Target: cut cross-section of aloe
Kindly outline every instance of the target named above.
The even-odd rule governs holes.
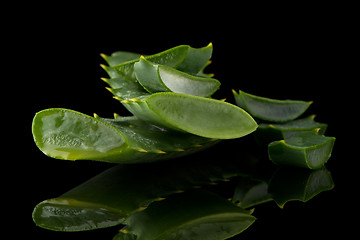
[[[305,168],[316,169],[322,167],[327,161],[330,158],[335,139],[334,137],[327,137],[317,134],[313,131],[306,132],[301,132],[290,138],[283,140],[273,142],[269,144],[268,149],[270,160],[276,164],[281,165],[285,165],[301,167]]]
[[[233,92],[236,102],[236,104],[247,111],[253,116],[259,119],[267,121],[276,122],[284,122],[293,120],[297,118],[306,111],[312,102],[308,102],[295,100],[279,100],[256,96],[239,90],[238,94],[235,90]]]

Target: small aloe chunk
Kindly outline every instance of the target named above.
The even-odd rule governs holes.
[[[72,110],[55,108],[41,111],[34,116],[33,125],[33,135],[36,143],[40,150],[50,157],[67,160],[94,160],[121,163],[148,162],[176,157],[189,154],[207,147],[215,143],[214,139],[205,138],[182,132],[175,132],[171,130],[163,129],[146,122],[140,120],[135,117],[122,117],[118,116],[114,119],[95,118]]]
[[[170,240],[174,239],[181,240],[186,240],[190,239],[195,240],[221,240],[229,238],[242,232],[248,228],[256,219],[250,212],[236,206],[224,199],[213,193],[198,189],[179,194],[175,194],[162,201],[156,202],[151,205],[144,211],[135,213],[126,220],[127,226],[114,238],[120,240],[131,239],[136,236],[136,240]]]
[[[286,165],[307,168],[313,169],[317,169],[323,166],[327,161],[330,158],[335,139],[334,137],[327,137],[316,134],[314,131],[309,131],[307,132],[301,132],[290,138],[283,140],[273,142],[269,144],[268,149],[269,156],[270,160],[276,164],[281,165]]]
[[[246,112],[242,109],[234,105],[218,100],[170,92],[162,92],[153,94],[143,99],[133,99],[121,101],[127,109],[140,119],[151,122],[160,126],[167,128],[190,133],[200,136],[209,138],[226,139],[238,138],[247,135],[256,130],[257,124],[253,118]]]
[[[239,90],[238,94],[235,90],[233,92],[235,99],[237,105],[249,112],[253,116],[262,120],[274,122],[284,122],[293,120],[297,118],[306,111],[312,102],[308,102],[295,100],[279,100],[262,97],[256,96]]]
[[[312,115],[305,118],[298,119],[284,123],[260,123],[258,128],[254,135],[257,141],[261,144],[268,145],[270,142],[284,139],[289,138],[293,136],[302,131],[310,131],[318,128],[318,134],[323,135],[327,128],[327,124],[323,123],[316,122],[314,119],[316,115]]]
[[[173,92],[205,97],[209,97],[219,88],[220,84],[218,80],[211,78],[199,77],[188,74],[164,65],[153,64],[142,57],[139,62],[135,63],[134,67],[135,69],[136,77],[139,82],[147,91],[151,93],[160,92]]]

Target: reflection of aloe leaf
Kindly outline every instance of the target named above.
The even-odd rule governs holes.
[[[58,159],[75,160],[89,159],[94,160],[122,163],[127,162],[145,162],[176,157],[189,154],[207,147],[215,143],[214,139],[205,138],[182,132],[181,133],[156,127],[146,122],[139,120],[135,117],[122,117],[118,116],[114,119],[95,118],[75,111],[64,109],[48,109],[37,113],[33,121],[33,133],[36,144],[47,155]]]
[[[269,156],[270,160],[276,164],[281,165],[286,165],[306,168],[315,169],[322,167],[328,160],[330,158],[335,139],[334,137],[327,137],[319,135],[314,131],[309,131],[305,132],[300,132],[294,136],[287,139],[273,142],[269,144],[268,149]]]
[[[244,171],[250,171],[245,169],[241,161],[231,161],[224,159],[221,161],[213,161],[206,159],[199,161],[181,159],[181,161],[166,162],[147,164],[125,165],[120,165],[112,168],[91,179],[57,198],[49,199],[38,204],[34,209],[33,218],[36,224],[44,228],[61,231],[80,231],[111,226],[121,224],[132,213],[147,207],[150,202],[159,200],[159,197],[165,197],[170,194],[203,185],[209,184],[213,181],[221,180],[235,176],[240,174]]]
[[[267,121],[276,122],[284,122],[293,120],[299,117],[303,113],[305,112],[312,102],[308,102],[295,100],[279,100],[262,97],[257,96],[250,94],[244,92],[239,90],[238,94],[235,90],[233,92],[237,105],[243,108],[247,111],[253,116],[259,119]]]
[[[331,190],[334,186],[334,184],[330,172],[324,168],[314,171],[303,169],[284,167],[275,172],[272,178],[269,183],[269,192],[274,200],[280,207],[284,206],[286,202],[293,200],[299,200],[303,202],[306,202],[318,194],[324,191]]]
[[[256,220],[249,212],[237,207],[230,202],[212,193],[200,189],[173,195],[162,201],[154,203],[145,210],[134,214],[125,221],[129,225],[114,239],[122,240],[129,239],[125,236],[129,234],[132,238],[134,233],[138,240],[186,240],[190,239],[195,240],[220,240],[225,239],[240,233],[249,227]]]
[[[239,181],[239,182],[236,188],[235,189],[234,195],[232,201],[243,208],[247,208],[263,203],[267,202],[272,200],[271,196],[268,192],[268,183],[264,182],[253,180],[249,178],[244,178]]]

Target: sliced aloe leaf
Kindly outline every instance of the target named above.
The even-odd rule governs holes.
[[[207,78],[194,76],[180,71],[164,65],[160,65],[154,64],[148,61],[142,57],[139,62],[135,63],[134,67],[137,79],[142,86],[150,93],[163,92],[170,92],[182,93],[196,96],[209,97],[219,88],[220,84],[218,80],[211,78]]]
[[[157,64],[160,64],[175,68],[180,67],[181,71],[192,73],[198,73],[204,66],[212,55],[208,53],[212,51],[212,46],[210,43],[209,46],[205,47],[204,50],[196,50],[187,45],[181,45],[153,55],[148,56],[147,60]],[[112,67],[122,76],[128,79],[136,79],[134,69],[134,64],[140,60],[137,59],[126,62],[124,62],[118,65]]]
[[[313,171],[305,169],[282,167],[276,171],[273,176],[269,183],[269,192],[276,203],[279,207],[283,207],[289,201],[298,200],[303,202],[307,202],[315,196],[324,191],[333,189],[334,185],[330,172],[327,169],[323,168]]]
[[[323,123],[316,122],[314,119],[316,115],[311,115],[311,116],[304,118],[291,121],[284,123],[260,123],[258,128],[254,134],[257,141],[261,144],[266,145],[273,141],[285,139],[289,138],[293,136],[302,131],[310,131],[318,128],[318,135],[324,135],[327,128],[327,124]]]
[[[171,129],[188,132],[200,136],[210,138],[225,139],[238,138],[246,135],[256,130],[257,124],[253,118],[246,112],[242,109],[234,105],[222,101],[183,94],[167,92],[162,92],[153,94],[149,97],[126,100],[121,101],[126,108],[136,116],[141,119]]]
[[[249,212],[237,207],[230,202],[212,193],[198,189],[179,194],[175,194],[164,200],[152,204],[144,211],[135,213],[126,220],[128,226],[114,239],[127,239],[125,236],[129,234],[137,236],[136,240],[168,240],[172,239],[183,240],[193,239],[191,240],[220,240],[228,238],[241,233],[254,223],[255,219]]]
[[[262,120],[274,122],[284,122],[293,120],[297,118],[305,112],[312,102],[299,101],[295,100],[279,100],[262,97],[256,96],[239,90],[238,94],[235,90],[233,92],[235,99],[237,105],[249,112],[253,116]]]
[[[222,159],[222,161],[207,159],[181,159],[170,162],[166,162],[147,164],[134,164],[118,165],[109,169],[58,197],[46,200],[38,204],[33,211],[33,219],[36,224],[41,227],[58,231],[81,231],[114,226],[124,223],[124,220],[134,212],[144,210],[151,202],[161,200],[169,195],[204,185],[211,184],[216,181],[221,181],[238,175],[245,169],[242,162],[229,159]]]
[[[122,117],[116,116],[116,119],[111,119],[95,118],[72,110],[55,108],[41,111],[34,117],[32,130],[35,141],[40,150],[50,157],[68,160],[93,160],[120,163],[147,162],[176,157],[192,153],[198,151],[215,143],[213,139],[205,138],[182,132],[176,132],[158,127],[133,117]]]
[[[334,137],[327,137],[316,134],[314,131],[310,131],[306,132],[301,132],[290,138],[283,140],[273,142],[269,144],[268,149],[269,156],[270,160],[276,164],[281,165],[286,165],[306,168],[315,169],[322,167],[328,160],[330,158],[335,139]]]

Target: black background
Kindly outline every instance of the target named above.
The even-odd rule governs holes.
[[[326,135],[337,138],[332,156],[327,165],[333,176],[335,187],[332,191],[324,192],[307,203],[291,202],[281,210],[272,202],[256,208],[254,214],[258,219],[249,229],[234,239],[258,239],[262,237],[274,237],[281,239],[328,237],[339,233],[344,234],[350,233],[356,220],[357,177],[354,171],[358,156],[351,145],[350,137],[357,134],[357,110],[354,95],[358,78],[350,74],[355,69],[353,40],[352,16],[335,7],[331,10],[320,8],[310,11],[271,12],[265,15],[252,8],[252,14],[243,15],[247,10],[216,13],[216,8],[190,20],[188,16],[196,16],[196,12],[189,10],[164,16],[157,14],[141,14],[132,9],[122,9],[121,13],[110,19],[107,14],[95,12],[78,17],[78,12],[66,11],[55,13],[51,7],[45,11],[27,12],[26,17],[8,31],[4,52],[9,53],[5,72],[10,76],[2,80],[11,86],[3,87],[3,95],[9,92],[11,99],[5,97],[2,104],[7,110],[2,115],[5,121],[4,128],[9,145],[5,145],[3,157],[5,165],[2,169],[4,210],[8,225],[17,239],[28,237],[39,239],[111,239],[118,229],[113,228],[88,232],[72,233],[53,232],[36,227],[31,218],[32,210],[37,203],[49,198],[58,196],[113,165],[89,161],[69,162],[48,158],[39,151],[32,140],[31,121],[36,112],[46,108],[57,107],[69,108],[91,115],[95,112],[102,117],[112,117],[113,113],[128,114],[105,88],[106,84],[99,79],[107,76],[98,64],[104,63],[99,53],[110,54],[116,50],[132,51],[147,54],[153,54],[181,44],[188,44],[194,47],[203,47],[212,41],[214,48],[211,65],[208,69],[223,84],[214,97],[220,99],[224,98],[233,103],[231,89],[240,89],[257,95],[281,99],[296,99],[314,101],[307,114],[317,114],[317,121],[330,124]],[[216,150],[223,157],[232,157],[231,152],[223,153],[224,145],[218,145]],[[196,157],[211,157],[209,153],[203,152]],[[226,141],[231,146],[236,150],[236,141]],[[132,16],[123,15],[126,11],[132,11]]]

